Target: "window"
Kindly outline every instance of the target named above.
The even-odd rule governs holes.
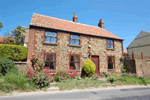
[[[108,69],[114,69],[115,64],[115,60],[113,56],[109,56],[108,59]]]
[[[113,49],[114,47],[114,45],[113,40],[107,40],[107,49]]]
[[[79,36],[77,35],[71,35],[70,40],[70,44],[77,45],[79,45]]]
[[[44,60],[45,64],[45,67],[49,67],[51,69],[49,70],[54,70],[55,68],[56,58],[56,54],[45,54],[45,62]]]
[[[53,32],[46,31],[45,34],[45,42],[49,42],[56,43],[57,35],[57,33]]]
[[[79,63],[80,65],[79,60],[79,56],[77,55],[71,55],[70,58],[70,70],[78,70],[79,68]]]

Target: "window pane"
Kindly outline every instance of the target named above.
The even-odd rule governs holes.
[[[74,41],[75,40],[70,40],[70,44],[75,44]]]
[[[79,57],[78,56],[74,56],[74,60],[75,62],[79,62]]]
[[[70,61],[74,61],[74,56],[71,56]]]
[[[75,38],[75,36],[73,35],[71,35],[71,38]]]
[[[108,69],[113,69],[113,63],[108,63]]]
[[[55,61],[55,55],[46,55],[46,59],[45,60],[50,62],[51,61]]]
[[[111,46],[109,47],[113,49],[113,45],[109,45]]]
[[[79,67],[79,63],[75,63],[75,69],[79,70],[78,69]]]
[[[107,39],[107,43],[110,43],[109,39],[108,41]]]
[[[55,66],[55,62],[50,62],[50,70],[54,70]]]
[[[107,48],[110,48],[110,44],[107,44]]]
[[[78,45],[79,45],[79,40],[75,40],[75,44]]]
[[[47,35],[52,35],[52,33],[47,31],[46,34]]]
[[[77,35],[75,35],[75,39],[79,39],[79,36]]]
[[[110,43],[113,43],[113,40],[110,40]]]
[[[51,37],[51,42],[56,43],[56,38]]]
[[[45,42],[50,42],[50,37],[45,37]]]
[[[49,67],[49,62],[45,62],[45,67]]]
[[[54,32],[52,32],[52,36],[56,36],[56,33]]]

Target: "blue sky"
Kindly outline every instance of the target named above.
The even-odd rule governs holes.
[[[4,33],[9,33],[19,25],[27,27],[29,27],[29,26],[31,19],[33,13],[37,13],[49,16],[55,17],[72,21],[72,19],[74,12],[76,12],[78,17],[78,22],[94,26],[98,26],[98,23],[101,18],[103,18],[104,24],[104,28],[114,34],[123,39],[124,39],[123,45],[125,49],[140,32],[142,30],[146,31],[150,31],[150,6],[149,8],[150,1],[148,0],[97,0],[2,0],[0,3],[0,20],[3,24],[4,27],[2,28],[0,32],[0,36],[4,36]]]

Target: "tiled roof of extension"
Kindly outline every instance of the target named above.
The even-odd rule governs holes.
[[[30,24],[30,25],[42,27],[47,28],[57,29],[60,30],[73,32],[85,34],[89,35],[98,36],[112,38],[122,40],[122,39],[116,36],[110,32],[102,28],[94,26],[87,25],[79,23],[76,23],[72,21],[69,21],[65,20],[52,17],[47,16],[34,13],[33,14],[32,18]]]

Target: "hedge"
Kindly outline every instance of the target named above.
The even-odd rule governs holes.
[[[27,50],[28,52],[27,47],[22,46],[18,45],[14,45],[4,44],[0,44],[0,56],[3,56],[8,58],[14,61],[23,61],[27,59]]]

